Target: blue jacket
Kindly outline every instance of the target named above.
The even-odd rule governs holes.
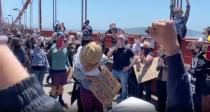
[[[188,79],[188,74],[185,69],[182,58],[181,54],[176,54],[176,55],[169,57],[166,58],[166,61],[168,65],[168,73],[167,90],[167,95],[168,101],[167,108],[167,112],[193,112],[192,94],[192,92],[190,88],[189,77]]]

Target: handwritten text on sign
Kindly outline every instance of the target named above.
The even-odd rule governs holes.
[[[138,83],[142,83],[153,79],[157,78],[159,71],[157,71],[156,66],[157,68],[158,59],[160,58],[154,58],[152,63],[148,65],[149,64],[140,64],[139,66],[135,65],[132,67],[134,67],[134,71],[137,79],[138,81]]]
[[[104,67],[101,72],[99,76],[98,76],[100,81],[96,83],[91,83],[89,88],[90,88],[91,91],[96,97],[104,106],[108,106],[112,104],[113,99],[115,96],[119,91],[121,87],[118,81],[114,78],[109,70],[105,67]]]

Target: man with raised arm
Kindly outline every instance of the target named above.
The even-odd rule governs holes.
[[[190,13],[190,4],[189,0],[186,0],[186,12],[184,13],[181,6],[175,7],[175,6],[174,2],[170,2],[172,3],[171,6],[171,15],[173,20],[174,20],[176,28],[176,31],[178,39],[179,44],[181,45],[181,40],[183,37],[184,39],[187,33],[187,26],[186,26]]]
[[[152,24],[149,28],[149,32],[152,38],[153,38],[160,44],[162,44],[165,50],[166,58],[166,62],[168,66],[168,70],[167,89],[167,112],[193,112],[193,108],[191,92],[189,80],[187,72],[185,69],[184,64],[182,58],[182,56],[174,27],[174,25],[173,21],[167,20],[159,20],[161,21],[156,21],[152,23]],[[150,112],[154,112],[152,111],[154,110],[149,109],[153,107],[148,108],[148,103],[144,103],[139,99],[137,100],[133,101],[125,101],[113,108],[113,112],[123,112],[121,111],[128,112],[144,112],[150,110]]]
[[[173,21],[167,20],[160,20],[162,21],[157,21],[152,23],[152,25],[149,29],[151,36],[160,44],[162,44],[165,49],[166,58],[166,62],[168,65],[168,72],[167,91],[167,103],[167,111],[170,112],[193,112],[193,108],[191,92],[188,75],[185,69],[183,62],[179,44],[177,40],[176,33],[174,29],[174,25]]]

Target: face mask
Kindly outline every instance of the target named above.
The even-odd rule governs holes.
[[[111,29],[115,32],[117,32],[117,28],[113,28]]]
[[[59,48],[61,48],[62,47],[64,43],[64,39],[63,38],[59,38],[56,43],[56,47]]]
[[[202,35],[201,37],[204,39],[207,38],[207,35],[203,34]]]

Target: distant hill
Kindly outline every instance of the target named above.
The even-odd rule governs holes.
[[[137,27],[135,28],[127,28],[123,29],[126,31],[124,32],[131,33],[138,33],[145,34],[146,27]]]
[[[201,32],[192,30],[190,29],[188,29],[187,36],[197,38],[201,37]]]
[[[124,28],[124,31],[128,33],[138,33],[145,34],[146,27],[137,27],[135,28]],[[201,32],[189,29],[188,28],[187,37],[199,38],[201,36]],[[101,30],[93,29],[94,32],[101,32],[103,33],[107,30]],[[78,30],[70,30],[73,31],[80,31]]]
[[[124,30],[128,33],[138,33],[145,34],[146,27],[138,27],[136,28],[125,28]],[[196,31],[189,29],[188,28],[187,37],[191,37],[198,38],[201,36],[201,32]]]

